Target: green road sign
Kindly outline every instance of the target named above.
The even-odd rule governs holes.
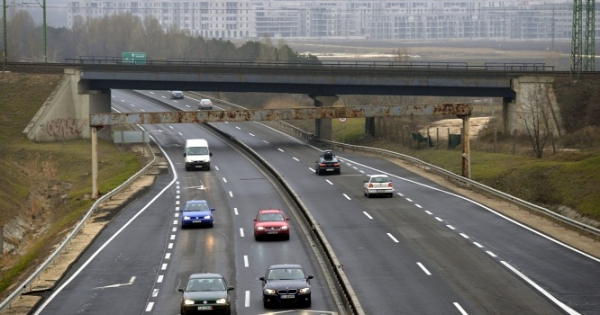
[[[146,64],[146,53],[144,52],[123,52],[122,55],[122,63],[127,64],[131,64],[142,65]]]

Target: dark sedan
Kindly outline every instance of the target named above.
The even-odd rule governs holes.
[[[323,152],[319,157],[319,158],[315,163],[315,174],[320,175],[326,173],[330,173],[341,174],[341,168],[340,163],[333,152],[329,150]]]
[[[314,279],[312,275],[306,275],[301,265],[297,264],[276,264],[268,267],[264,277],[259,278],[263,283],[263,303],[265,308],[277,306],[300,305],[300,306],[311,307],[311,294],[310,279]]]
[[[215,273],[195,273],[190,276],[185,288],[180,288],[179,291],[183,293],[181,301],[181,309],[180,311],[182,315],[193,314],[220,314],[231,315],[231,301],[230,292],[235,288],[228,286],[223,276]]]

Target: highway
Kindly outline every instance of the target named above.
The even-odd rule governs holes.
[[[215,124],[216,127],[248,145],[275,167],[292,186],[324,231],[366,314],[600,314],[600,284],[589,279],[600,279],[600,261],[564,246],[463,197],[450,192],[439,186],[384,159],[340,152],[338,156],[343,162],[341,175],[316,176],[313,167],[321,148],[316,148],[257,122]],[[54,294],[36,314],[179,314],[180,294],[177,290],[190,273],[202,271],[220,272],[235,286],[235,314],[336,314],[341,312],[336,295],[331,290],[318,253],[307,239],[289,202],[279,194],[277,185],[250,160],[240,154],[238,150],[204,126],[189,124],[145,126],[171,163],[171,172],[160,175],[149,193],[127,206],[101,234],[63,280]],[[287,313],[288,309],[266,311],[262,306],[259,278],[269,264],[283,262],[301,263],[315,278],[312,282],[313,307]],[[140,91],[145,97],[125,91],[113,90],[113,108],[122,112],[167,110],[157,102],[164,102],[185,110],[196,109],[197,100],[189,99],[172,101],[167,91]],[[292,217],[291,241],[255,242],[252,236],[252,218],[260,208],[281,208]],[[177,210],[183,201],[194,198],[207,199],[215,210],[215,228],[179,229]],[[186,138],[206,138],[213,153],[211,171],[185,172],[182,162],[183,144]],[[362,191],[362,179],[370,173],[385,173],[393,178],[397,194],[392,198],[365,198]]]

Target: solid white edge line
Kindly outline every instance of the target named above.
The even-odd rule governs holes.
[[[523,228],[548,240],[582,255],[599,263],[600,259],[557,240],[534,229],[492,209],[476,201],[472,200],[453,192],[444,190],[406,178],[393,174],[353,161],[352,162],[362,167],[367,168],[392,177],[402,180],[406,182],[443,193],[463,200],[478,206],[486,210],[495,215]],[[312,145],[315,150],[320,150]],[[344,158],[345,160],[349,159]]]
[[[520,277],[553,302],[562,309],[569,314],[574,315],[578,315],[581,314],[577,312],[557,299],[541,287],[526,276],[511,265],[504,261],[499,261],[504,265],[513,272]]]
[[[169,163],[173,172],[174,176],[173,180],[128,221],[117,231],[97,250],[90,257],[77,271],[57,289],[53,293],[50,297],[47,298],[44,302],[36,311],[33,315],[39,315],[50,302],[68,285],[84,270],[99,254],[103,250],[118,236],[139,216],[151,205],[166,191],[176,182],[177,178],[177,172],[174,172],[175,168],[172,162],[168,157],[167,153],[161,148],[163,147],[158,146]],[[154,303],[150,302],[153,304],[149,305],[150,309]]]

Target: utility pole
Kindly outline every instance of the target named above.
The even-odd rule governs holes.
[[[47,34],[46,15],[46,0],[43,0],[43,6],[42,4],[43,12],[43,29],[44,35],[43,33],[44,43],[44,51],[43,58],[45,64],[47,61]]]
[[[3,0],[3,42],[4,46],[3,53],[3,72],[5,72],[6,71],[7,63],[7,15],[6,13],[7,9],[6,0]]]

